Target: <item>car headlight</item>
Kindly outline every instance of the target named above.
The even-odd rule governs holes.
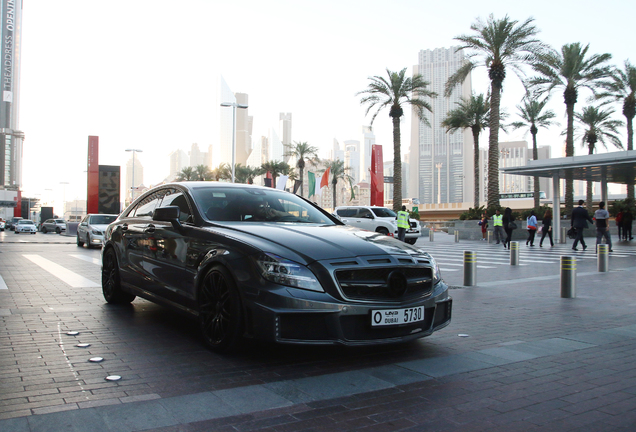
[[[319,292],[324,292],[322,287],[312,272],[306,266],[273,254],[265,253],[261,253],[256,259],[261,275],[267,280],[278,284]]]
[[[102,232],[96,229],[92,229],[92,231],[91,231],[93,235],[102,235]]]
[[[433,273],[434,271],[433,279],[433,283],[434,285],[438,283],[438,282],[442,280],[441,273],[441,272],[438,265],[436,261],[430,254],[426,253],[426,255],[430,262],[433,267]]]

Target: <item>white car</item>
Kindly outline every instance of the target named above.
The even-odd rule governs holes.
[[[101,247],[103,243],[103,234],[108,225],[117,219],[117,215],[107,214],[89,214],[83,218],[77,229],[77,245],[81,247],[85,244],[89,247],[96,246]]]
[[[375,206],[342,206],[335,209],[334,214],[347,225],[353,226],[371,231],[379,232],[390,236],[397,237],[397,226],[396,213],[392,210],[385,207]],[[405,241],[410,244],[414,244],[421,235],[420,221],[410,218],[410,227],[406,232]]]
[[[36,234],[37,230],[37,226],[35,225],[33,221],[29,220],[21,219],[23,220],[19,220],[15,226],[14,230],[15,234],[23,233],[27,233]]]
[[[0,220],[0,232],[5,230],[5,224],[6,224],[4,220]]]

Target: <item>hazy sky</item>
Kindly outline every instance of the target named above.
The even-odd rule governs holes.
[[[219,138],[214,122],[218,113],[218,82],[221,74],[233,91],[249,94],[249,114],[254,117],[253,140],[267,135],[270,127],[278,128],[279,112],[293,113],[292,138],[319,147],[324,158],[335,140],[359,139],[361,126],[369,123],[355,93],[367,87],[369,76],[385,74],[385,69],[398,70],[416,65],[418,50],[452,46],[456,35],[467,33],[477,17],[506,15],[521,21],[534,16],[542,40],[557,48],[569,42],[590,43],[590,53],[612,52],[614,64],[620,65],[629,57],[635,63],[633,24],[636,1],[492,1],[330,0],[311,1],[273,0],[188,0],[174,1],[152,0],[24,0],[21,86],[20,127],[24,134],[24,195],[39,196],[44,200],[61,200],[64,188],[66,200],[86,198],[87,136],[96,134],[100,140],[99,164],[122,166],[122,185],[125,180],[125,163],[130,157],[125,148],[143,149],[138,155],[145,169],[144,184],[156,184],[169,174],[168,154],[176,149],[188,150],[195,141],[204,151]],[[523,95],[519,81],[510,70],[504,83],[503,106],[512,114]],[[392,146],[391,123],[387,112],[380,114],[373,125],[377,144]],[[560,155],[560,128],[539,133],[540,144],[552,144],[554,155]],[[484,67],[473,73],[473,91],[486,92],[488,84]],[[554,95],[552,105],[562,126],[566,123],[561,93]],[[410,141],[410,113],[402,121],[402,148],[407,151]],[[509,140],[524,139],[523,131],[501,138]],[[585,105],[586,94],[579,97],[578,111]],[[487,132],[481,137],[482,145],[487,145]],[[584,153],[577,142],[577,154]]]

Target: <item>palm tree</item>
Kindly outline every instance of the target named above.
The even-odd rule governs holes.
[[[211,179],[216,181],[225,180],[231,180],[232,177],[230,164],[226,163],[220,163],[218,167],[214,168],[211,172]]]
[[[252,184],[255,177],[263,173],[261,168],[256,168],[248,166],[242,166],[240,163],[235,165],[235,179],[237,183]]]
[[[538,56],[537,62],[532,67],[540,75],[528,81],[529,87],[537,89],[541,92],[550,92],[556,88],[563,88],[563,93],[567,116],[566,143],[566,157],[574,156],[574,107],[577,101],[579,88],[587,88],[595,94],[597,87],[607,85],[612,74],[612,68],[605,63],[611,59],[611,54],[596,54],[588,56],[589,44],[584,47],[579,42],[564,45],[560,52],[551,50]],[[565,201],[565,213],[570,215],[573,207],[573,180],[572,173],[568,170],[566,174]]]
[[[491,84],[490,93],[490,100],[488,166],[488,208],[499,207],[499,145],[498,134],[500,126],[500,104],[502,88],[507,66],[518,75],[522,74],[521,66],[533,61],[536,55],[542,52],[547,47],[535,37],[539,30],[533,25],[534,19],[529,18],[520,24],[506,16],[502,19],[495,19],[491,13],[486,23],[479,19],[470,26],[475,35],[462,35],[454,38],[462,43],[458,49],[468,49],[473,50],[468,56],[468,61],[456,72],[449,78],[446,84],[445,95],[450,96],[454,87],[462,83],[479,64],[472,59],[477,56],[481,57],[481,64],[487,68]]]
[[[289,175],[292,171],[292,170],[288,163],[279,161],[267,161],[261,165],[261,169],[263,173],[271,172],[272,178],[272,187],[276,188],[276,180],[278,176],[282,174],[285,175]]]
[[[460,129],[471,129],[474,142],[474,181],[475,185],[474,208],[479,208],[480,185],[479,184],[479,136],[482,130],[488,127],[489,119],[490,104],[487,96],[480,94],[476,97],[473,93],[469,99],[461,98],[456,109],[448,111],[446,118],[442,121],[441,125],[446,128],[448,132],[454,132]]]
[[[622,113],[626,117],[627,133],[627,150],[633,150],[633,120],[636,114],[636,68],[627,60],[624,64],[624,70],[616,69],[611,81],[607,87],[606,91],[598,95],[599,98],[607,98],[619,102],[623,102]],[[627,197],[633,200],[635,196],[634,184],[631,182],[627,184]]]
[[[202,165],[198,165],[194,168],[194,172],[197,179],[201,181],[208,180],[209,180],[211,176],[211,172],[208,166],[204,165],[200,164]]]
[[[588,154],[592,154],[597,150],[596,143],[600,142],[606,150],[608,142],[620,149],[623,149],[617,128],[625,126],[623,122],[619,120],[614,120],[610,117],[616,112],[611,108],[604,110],[600,107],[588,106],[583,109],[582,114],[575,112],[575,117],[585,129],[582,137],[581,144],[588,147]],[[587,194],[586,199],[588,211],[592,211],[592,188],[593,182],[587,180]]]
[[[294,142],[290,150],[283,155],[288,157],[291,156],[295,157],[297,161],[296,165],[299,170],[300,179],[301,183],[300,191],[300,195],[303,196],[303,190],[304,186],[303,183],[304,169],[306,165],[305,158],[317,158],[318,147],[311,146],[306,142]]]
[[[393,135],[394,157],[393,161],[394,169],[393,209],[396,211],[400,210],[402,201],[402,175],[401,150],[400,119],[404,113],[403,104],[410,104],[416,111],[419,118],[427,124],[430,124],[424,116],[424,110],[432,111],[431,105],[421,98],[435,98],[437,94],[427,89],[429,82],[425,81],[421,75],[417,74],[411,78],[405,77],[407,67],[398,72],[392,72],[387,67],[388,80],[380,76],[369,77],[370,82],[366,90],[360,91],[355,95],[366,95],[360,100],[361,105],[368,104],[365,116],[375,107],[378,107],[371,119],[371,127],[379,112],[386,107],[390,107],[389,115],[392,119],[393,125]]]
[[[196,175],[195,171],[192,167],[188,166],[189,167],[185,167],[177,174],[176,181],[190,181],[195,179]]]
[[[537,95],[527,92],[523,100],[521,105],[517,105],[518,113],[521,121],[511,123],[512,129],[528,128],[532,136],[533,148],[533,159],[538,160],[537,134],[540,127],[547,128],[557,123],[552,120],[557,116],[552,110],[543,111],[548,101],[548,97],[540,100]],[[537,209],[540,207],[540,185],[538,176],[534,176],[534,208]]]
[[[344,161],[337,159],[326,162],[326,166],[325,170],[329,167],[331,178],[331,185],[333,197],[333,210],[336,206],[336,198],[337,186],[339,179],[350,183],[353,181],[353,177],[347,173],[351,167],[345,167]]]

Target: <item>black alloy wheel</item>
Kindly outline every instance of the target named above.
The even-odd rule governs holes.
[[[378,228],[377,228],[376,232],[377,232],[384,235],[388,235],[389,233],[389,232],[386,228],[382,227]]]
[[[59,234],[61,233],[61,230],[58,226],[55,231],[58,235]]]
[[[215,352],[229,352],[236,348],[241,338],[243,329],[242,309],[239,295],[232,277],[224,267],[216,266],[209,270],[204,279],[199,294],[199,308],[201,331],[206,345]]]
[[[104,252],[102,270],[102,289],[105,300],[109,303],[114,304],[121,304],[130,303],[135,299],[135,295],[124,292],[121,288],[121,283],[115,250],[111,248]]]

